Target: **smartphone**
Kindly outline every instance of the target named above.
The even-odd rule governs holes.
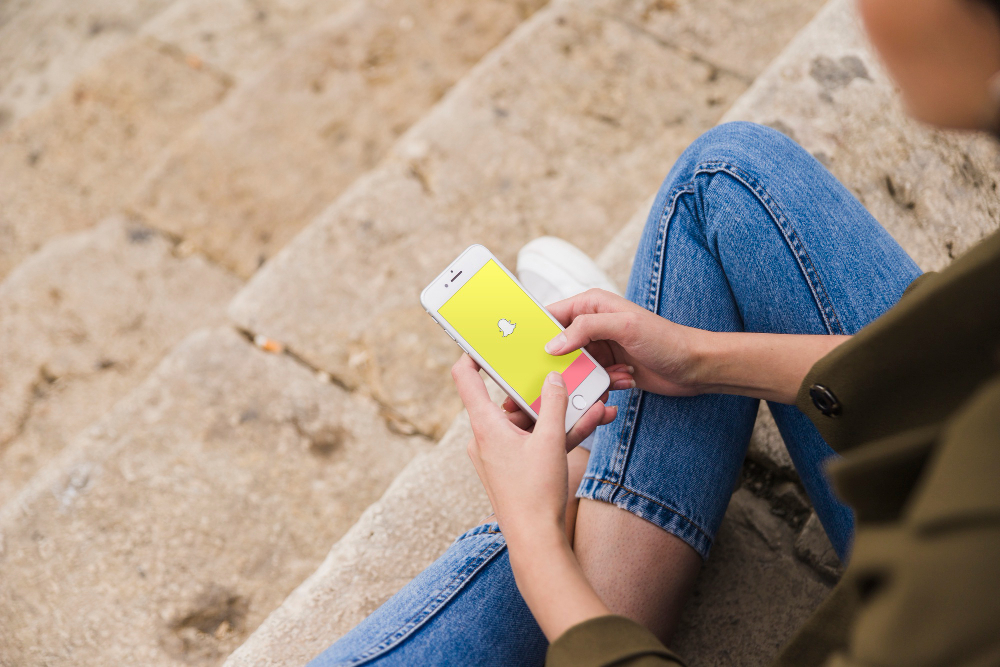
[[[562,356],[553,356],[545,352],[544,345],[563,329],[560,323],[522,287],[514,275],[484,246],[476,244],[469,247],[423,290],[419,300],[426,311],[528,415],[537,421],[544,379],[552,371],[561,372],[569,394],[565,428],[567,433],[578,420],[609,389],[610,377],[586,350],[578,350]]]

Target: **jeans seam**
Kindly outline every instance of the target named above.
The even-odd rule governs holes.
[[[668,202],[659,216],[656,235],[657,241],[654,256],[654,260],[647,283],[649,287],[646,293],[644,309],[653,313],[657,312],[661,294],[662,270],[665,261],[666,235],[680,196],[694,191],[693,182],[675,188],[668,198]],[[633,445],[635,430],[644,392],[640,390],[630,395],[626,414],[619,433],[618,444],[611,470],[616,472],[620,480],[624,480]],[[611,495],[613,502],[616,492]]]
[[[348,665],[360,665],[396,647],[429,619],[455,595],[469,581],[499,553],[506,547],[505,543],[488,544],[475,555],[469,558],[469,562],[457,572],[437,596],[424,606],[419,612],[404,623],[400,628],[373,647],[362,653],[350,661]],[[485,532],[496,534],[491,528]]]
[[[656,505],[687,521],[687,522],[712,543],[714,539],[706,530],[695,521],[683,513],[657,500],[624,485],[614,481],[592,476],[586,476],[582,479],[594,481],[598,483],[611,485],[626,493],[631,494]]]
[[[752,192],[771,217],[793,255],[808,286],[829,334],[843,334],[844,330],[834,307],[833,303],[803,242],[780,208],[764,187],[752,176],[736,165],[723,161],[710,161],[699,164],[695,169],[695,175],[724,172]]]

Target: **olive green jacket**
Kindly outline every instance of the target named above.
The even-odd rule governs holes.
[[[814,365],[800,388],[796,403],[841,457],[828,468],[836,491],[857,513],[857,529],[851,559],[842,580],[773,664],[781,667],[822,665],[833,666],[1000,665],[1000,234],[994,234],[941,273],[924,275],[913,283],[895,307]],[[546,664],[552,667],[683,665],[644,628],[620,616],[606,616],[576,625],[550,645]]]

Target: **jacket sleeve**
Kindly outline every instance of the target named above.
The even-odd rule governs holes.
[[[684,663],[661,643],[650,631],[631,620],[621,616],[609,615],[588,620],[570,628],[554,641],[549,647],[546,660],[546,667],[683,667]]]
[[[859,528],[852,559],[841,585],[852,586],[860,596],[857,611],[843,651],[830,664],[839,667],[878,665],[893,667],[932,665],[974,666],[1000,663],[1000,461],[1000,375],[972,396],[941,431],[936,447],[897,522],[872,523]]]

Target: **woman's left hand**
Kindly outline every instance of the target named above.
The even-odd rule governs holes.
[[[568,396],[561,374],[551,373],[543,384],[541,413],[532,430],[527,430],[527,415],[507,415],[490,398],[475,362],[467,355],[463,355],[452,368],[452,374],[471,419],[474,437],[468,446],[468,453],[485,488],[501,529],[508,541],[517,541],[519,537],[554,528],[564,532],[568,484],[567,451],[573,448],[599,425],[612,422],[617,412],[600,402],[595,403],[567,434],[564,429]]]

